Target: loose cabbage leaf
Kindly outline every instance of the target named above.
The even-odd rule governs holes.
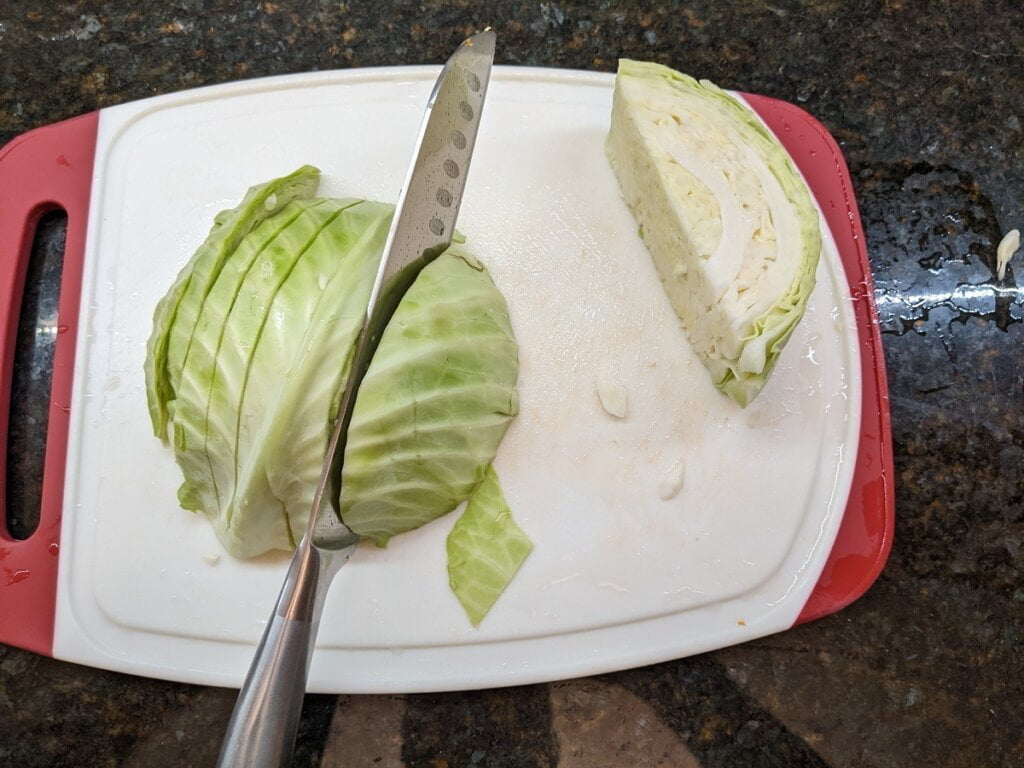
[[[747,107],[708,81],[699,81],[658,64],[622,60],[617,74],[607,150],[625,199],[634,214],[668,296],[693,346],[719,389],[744,407],[761,391],[791,333],[803,315],[815,281],[815,272],[821,248],[819,217],[806,185],[784,148]]]
[[[533,548],[531,541],[514,521],[493,467],[488,467],[483,481],[472,495],[466,508],[447,538],[448,567],[450,586],[474,626],[478,626],[519,569]]]
[[[385,331],[356,399],[342,471],[341,518],[353,531],[384,546],[391,536],[420,526],[454,509],[480,484],[513,417],[518,413],[518,355],[505,301],[482,264],[457,244],[426,267],[406,294]]]

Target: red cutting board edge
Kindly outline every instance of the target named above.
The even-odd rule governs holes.
[[[36,224],[44,213],[61,208],[69,215],[62,278],[39,527],[27,541],[14,540],[0,523],[0,642],[52,656],[66,451],[86,233],[99,112],[95,112],[28,132],[0,149],[0,445],[0,457],[5,468],[15,338],[27,266]],[[758,95],[742,94],[790,153],[818,201],[838,247],[854,305],[862,368],[862,417],[857,459],[847,506],[833,548],[816,585],[795,622],[799,624],[839,611],[865,593],[881,572],[891,548],[894,519],[894,492],[888,391],[871,276],[863,232],[847,167],[836,142],[818,120],[791,103]],[[0,509],[6,509],[6,492],[0,495]]]
[[[891,551],[895,512],[894,478],[888,388],[874,292],[864,234],[849,172],[838,144],[822,124],[805,111],[788,102],[753,94],[742,94],[790,153],[814,194],[834,238],[845,270],[855,315],[861,360],[862,413],[857,457],[846,510],[831,552],[817,583],[795,623],[799,624],[839,611],[865,593],[879,575]]]

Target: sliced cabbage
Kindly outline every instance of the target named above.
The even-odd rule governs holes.
[[[147,356],[144,370],[148,405],[154,433],[165,441],[169,411],[173,407],[181,371],[189,346],[199,309],[216,281],[225,262],[249,233],[292,201],[312,198],[318,188],[320,171],[306,164],[291,174],[251,188],[237,207],[219,213],[207,238],[180,272],[171,288],[158,304],[154,313],[153,331],[147,345]]]
[[[305,528],[333,424],[392,217],[393,206],[368,201],[315,198],[318,171],[307,166],[291,175],[251,189],[239,207],[219,214],[212,232],[158,306],[146,359],[147,398],[155,432],[163,439],[170,424],[175,455],[184,477],[178,496],[183,508],[204,512],[227,551],[241,558],[294,547]],[[497,488],[491,464],[506,429],[517,412],[518,351],[504,300],[483,265],[457,244],[425,268],[401,302],[383,337],[357,396],[345,455],[340,515],[353,530],[383,546],[390,537],[444,515],[472,496],[487,476]],[[505,502],[492,489],[480,492],[460,528],[477,536],[480,551],[468,554],[487,560],[497,540],[479,539],[477,517]],[[475,624],[497,596],[495,574],[475,566],[461,580],[463,590],[493,596],[470,614]],[[516,530],[505,505],[500,521],[504,537]],[[487,585],[475,584],[475,574],[487,578]],[[516,552],[526,537],[519,531]]]
[[[488,468],[484,479],[471,497],[466,509],[451,531],[447,539],[448,567],[450,586],[474,626],[478,626],[519,569],[533,548],[531,541],[513,520],[494,468]]]
[[[818,215],[806,185],[783,146],[743,104],[708,81],[699,81],[661,65],[622,59],[616,79],[607,152],[626,201],[637,220],[668,297],[692,344],[719,389],[744,407],[760,392],[790,335],[804,313],[814,284],[821,243]]]
[[[176,458],[186,480],[178,492],[182,507],[204,511],[226,548],[237,557],[253,556],[271,549],[290,549],[302,535],[317,484],[339,392],[344,383],[390,221],[391,206],[369,202],[322,199],[290,204],[255,230],[232,255],[199,312],[194,335],[181,377],[173,423]]]
[[[513,417],[518,413],[518,355],[505,301],[481,263],[457,244],[425,268],[404,298],[385,331],[359,391],[349,431],[342,475],[341,518],[351,529],[383,546],[391,536],[420,526],[454,509],[480,484]]]

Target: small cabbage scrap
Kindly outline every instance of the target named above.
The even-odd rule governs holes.
[[[626,417],[628,401],[628,391],[622,383],[605,377],[599,377],[595,386],[602,408],[611,416],[621,419]]]
[[[813,287],[822,242],[818,214],[806,185],[783,146],[742,103],[707,81],[699,81],[659,64],[621,60],[616,79],[607,152],[626,201],[636,219],[670,301],[694,349],[720,390],[744,407],[761,391],[785,344],[804,312]]]
[[[447,544],[449,581],[452,589],[474,626],[478,626],[532,550],[533,545],[513,520],[494,468],[488,468],[484,480],[470,498],[466,509],[449,534]]]
[[[997,276],[999,280],[1003,280],[1009,262],[1020,247],[1021,237],[1020,230],[1014,229],[1006,233],[1000,241],[997,247],[997,256],[996,260]]]
[[[157,307],[145,365],[147,402],[156,435],[165,440],[168,432],[184,479],[178,494],[182,507],[204,513],[227,550],[236,557],[251,557],[273,549],[292,549],[303,535],[335,418],[393,214],[393,206],[365,200],[316,198],[319,170],[306,165],[293,174],[250,189],[239,206],[217,215],[212,231]],[[357,533],[383,546],[391,536],[421,526],[447,513],[472,496],[470,517],[456,525],[474,530],[477,518],[501,498],[488,491],[476,495],[486,478],[497,484],[491,465],[507,427],[518,411],[518,351],[504,299],[482,264],[456,244],[423,269],[387,327],[357,396],[344,461],[340,517]],[[487,609],[496,598],[494,574],[479,569],[462,578],[462,589],[492,593]],[[481,538],[475,558],[490,558],[490,540]],[[502,529],[516,529],[504,506]],[[487,577],[487,585],[474,584],[474,572]],[[487,608],[469,613],[475,625]]]

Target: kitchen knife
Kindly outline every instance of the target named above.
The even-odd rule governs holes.
[[[280,594],[252,662],[230,720],[217,765],[223,768],[274,768],[290,764],[310,662],[324,600],[333,577],[354,552],[360,538],[339,519],[342,467],[347,431],[361,383],[388,321],[420,271],[450,245],[462,199],[493,61],[496,33],[488,29],[465,40],[445,64],[428,101],[412,162],[400,194],[331,437],[305,535],[296,550]]]

